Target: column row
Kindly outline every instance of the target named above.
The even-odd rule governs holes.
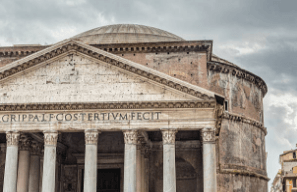
[[[6,192],[39,192],[40,166],[40,155],[41,147],[38,143],[34,141],[30,142],[26,136],[21,136],[20,138],[20,133],[16,132],[6,132],[6,137],[7,143],[6,156],[3,191]],[[44,132],[44,156],[42,182],[42,192],[54,192],[55,188],[55,177],[56,155],[56,146],[57,142],[58,134],[57,132]]]
[[[40,157],[38,153],[41,146],[35,142],[30,143],[26,137],[20,137],[19,132],[7,132],[6,136],[7,142],[6,159],[3,192],[35,192],[39,191],[39,179]],[[137,161],[141,158],[137,149],[139,142],[137,130],[123,130],[125,144],[124,159],[124,192],[140,192],[142,188],[143,178],[139,178],[141,166]],[[214,129],[210,128],[206,128],[201,131],[201,136],[203,144],[203,174],[204,192],[216,192],[216,163],[215,140]],[[176,192],[176,176],[175,153],[175,136],[177,131],[174,129],[162,129],[163,151],[163,192]],[[87,129],[85,132],[85,150],[84,185],[84,192],[95,192],[97,188],[97,148],[99,131],[95,129]],[[43,164],[42,187],[42,192],[55,192],[55,186],[56,154],[56,148],[58,136],[58,132],[44,132],[44,153]],[[33,148],[30,156],[29,147]],[[19,142],[22,144],[18,147]],[[18,166],[18,158],[20,159]]]

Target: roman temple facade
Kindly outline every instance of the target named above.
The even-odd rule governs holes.
[[[263,123],[263,98],[267,91],[267,86],[261,78],[232,63],[220,58],[212,53],[213,40],[187,41],[171,33],[158,29],[141,25],[121,24],[96,28],[52,45],[17,45],[10,47],[0,47],[0,166],[0,189],[4,192],[156,192],[206,192],[245,191],[260,192],[267,191],[266,157],[265,138],[267,131]]]

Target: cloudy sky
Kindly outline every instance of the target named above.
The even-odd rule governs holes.
[[[269,90],[264,100],[265,108],[265,125],[268,129],[266,140],[268,155],[268,176],[273,179],[279,167],[278,161],[279,154],[284,150],[293,149],[297,142],[297,83],[297,78],[295,74],[297,70],[297,0],[291,0],[202,0],[137,0],[48,0],[1,0],[0,13],[0,46],[9,46],[13,44],[51,44],[70,37],[90,29],[109,24],[126,23],[142,24],[159,28],[171,32],[188,40],[199,40],[210,39],[214,40],[214,53],[262,77],[267,83]]]

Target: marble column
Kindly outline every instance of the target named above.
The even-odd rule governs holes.
[[[124,163],[124,192],[136,192],[137,187],[136,174],[137,174],[136,169],[136,156],[138,136],[138,132],[134,130],[125,130],[124,132],[123,130],[125,146]]]
[[[30,148],[31,142],[29,137],[25,135],[22,134],[20,137],[19,148],[18,170],[17,188],[17,192],[28,192],[29,180],[30,159]]]
[[[203,184],[204,192],[216,192],[217,190],[216,168],[216,157],[215,142],[215,138],[214,129],[212,128],[205,128],[201,130],[201,134],[203,145]]]
[[[85,159],[84,178],[84,192],[95,192],[97,189],[97,152],[98,134],[99,134],[98,130],[91,129],[87,129],[85,132]]]
[[[43,168],[42,187],[42,192],[54,192],[55,190],[55,180],[56,160],[56,148],[58,136],[58,134],[57,132],[45,131],[44,134],[44,157]]]
[[[176,192],[176,175],[175,156],[175,137],[177,130],[173,129],[163,129],[165,130],[160,130],[162,131],[163,149],[163,192]]]
[[[3,192],[16,192],[17,190],[17,176],[18,156],[18,145],[20,134],[17,132],[7,132],[6,135],[7,144],[6,155],[5,170],[4,177],[4,181]]]
[[[38,142],[34,141],[32,141],[31,148],[30,166],[29,177],[29,192],[39,192],[39,185],[40,179],[39,181],[40,175],[40,160],[41,150],[41,146]]]

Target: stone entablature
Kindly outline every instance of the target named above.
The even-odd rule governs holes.
[[[0,111],[25,111],[32,110],[36,111],[43,110],[67,110],[90,109],[140,109],[155,108],[153,109],[162,108],[213,108],[217,105],[215,101],[165,101],[163,102],[119,102],[85,103],[48,103],[14,104],[10,104],[0,105]]]
[[[132,53],[148,53],[179,52],[207,52],[208,56],[208,61],[210,60],[211,56],[210,56],[212,49],[212,43],[214,43],[210,40],[205,40],[207,41],[194,41],[178,42],[174,42],[144,43],[140,43],[118,44],[95,44],[91,46],[93,46],[109,52],[117,54]]]
[[[266,136],[267,134],[267,128],[262,125],[264,124],[260,122],[249,118],[242,115],[232,113],[228,112],[224,112],[223,114],[222,112],[221,118],[224,119],[225,119],[236,122],[240,122],[244,123],[249,124],[258,128],[264,132]]]
[[[10,112],[0,113],[0,128],[1,132],[11,131],[11,129],[20,131],[25,130],[29,132],[43,131],[48,129],[49,127],[53,130],[58,131],[83,131],[88,128],[94,126],[98,127],[102,131],[111,129],[114,131],[120,131],[126,129],[132,129],[155,130],[175,128],[176,129],[191,130],[195,130],[210,126],[215,128],[216,120],[214,117],[214,108],[159,108],[153,111],[148,109],[128,109],[124,110],[120,109],[85,110],[57,111],[53,110],[43,111],[38,111]]]
[[[48,47],[51,47],[48,45],[38,45],[34,46],[30,45],[23,45],[25,46],[21,46],[5,47],[0,47],[0,57],[5,57],[3,58],[12,57],[24,57],[28,56],[32,54]]]
[[[206,41],[197,41],[175,42],[149,43],[139,43],[117,44],[92,44],[90,45],[105,51],[117,54],[134,53],[153,53],[158,52],[156,53],[169,52],[208,52],[208,60],[210,60],[210,54],[212,50],[212,40]],[[24,57],[32,54],[46,48],[51,46],[46,45],[44,46],[32,46],[4,47],[0,47],[0,57]]]
[[[235,76],[240,79],[243,79],[254,84],[260,89],[261,89],[264,97],[268,90],[266,83],[259,77],[247,71],[236,66],[232,66],[228,64],[217,62],[209,62],[207,63],[208,67],[208,70],[226,74],[231,74],[234,76]]]

